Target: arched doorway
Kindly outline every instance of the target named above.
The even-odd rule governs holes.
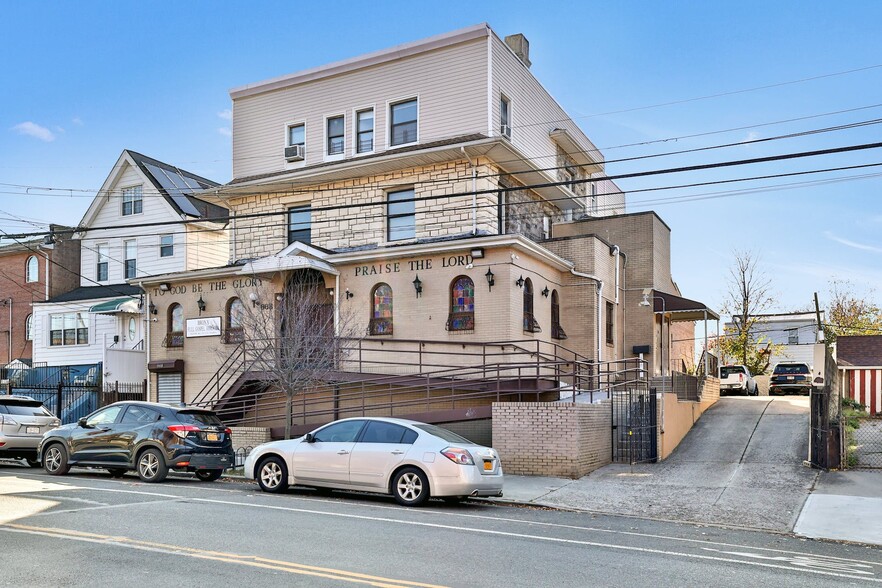
[[[333,347],[332,342],[334,335],[334,311],[333,300],[326,288],[323,276],[319,271],[312,269],[299,269],[291,272],[286,281],[285,288],[278,305],[279,321],[279,333],[283,359],[302,362],[327,361],[326,349]]]

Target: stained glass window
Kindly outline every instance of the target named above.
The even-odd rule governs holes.
[[[166,338],[164,347],[182,347],[184,343],[184,327],[183,310],[180,304],[173,304],[169,310],[169,331]]]
[[[447,325],[449,330],[453,331],[460,330],[474,330],[474,308],[475,300],[474,283],[468,276],[460,276],[455,279],[451,286],[451,310]]]
[[[371,318],[368,332],[372,335],[391,335],[393,332],[393,293],[391,288],[388,284],[380,283],[373,288],[372,297]]]

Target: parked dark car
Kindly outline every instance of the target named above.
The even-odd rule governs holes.
[[[106,468],[114,477],[119,477],[134,469],[144,482],[160,482],[167,476],[169,469],[192,472],[202,481],[212,481],[218,479],[226,469],[234,466],[234,455],[231,439],[231,432],[212,411],[197,408],[175,407],[163,404],[143,402],[119,402],[100,409],[76,422],[46,432],[40,443],[39,452],[44,468],[50,475],[65,475],[72,465]]]
[[[41,463],[39,458],[37,449],[42,436],[47,431],[59,425],[61,421],[45,408],[41,402],[30,397],[14,395],[0,395],[0,457],[26,460],[31,467],[40,467]]]
[[[808,364],[801,362],[783,362],[775,365],[769,384],[769,395],[795,393],[806,395],[810,395],[812,388],[812,379],[811,370]]]

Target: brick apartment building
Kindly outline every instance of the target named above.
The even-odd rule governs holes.
[[[79,283],[80,246],[78,241],[59,238],[46,240],[42,239],[14,242],[0,247],[0,362],[6,364],[18,359],[30,365],[32,358],[32,343],[34,335],[33,304],[75,289]],[[62,228],[52,225],[49,230],[54,232]]]
[[[529,45],[521,34],[500,39],[486,23],[233,90],[233,180],[199,196],[231,209],[230,265],[143,278],[153,318],[148,324],[151,396],[162,401],[204,401],[211,386],[216,401],[238,393],[249,376],[241,345],[250,338],[241,325],[243,312],[258,307],[284,331],[284,304],[294,283],[307,278],[333,310],[336,328],[346,323],[357,336],[359,353],[374,362],[361,372],[420,375],[427,357],[443,357],[448,367],[471,365],[491,348],[500,355],[548,359],[564,354],[599,363],[643,356],[656,374],[668,373],[675,352],[692,362],[692,349],[671,344],[693,332],[693,321],[717,316],[699,303],[682,298],[670,272],[670,230],[655,213],[626,214],[624,194],[605,176],[603,155],[530,72]]]

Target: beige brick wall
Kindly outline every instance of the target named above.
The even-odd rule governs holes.
[[[259,445],[270,441],[270,429],[263,427],[231,427],[233,447],[236,452],[241,449],[250,450]]]
[[[494,403],[492,410],[493,447],[499,452],[504,471],[510,474],[579,478],[604,465],[611,463],[611,405],[607,402],[597,404],[523,403]]]

